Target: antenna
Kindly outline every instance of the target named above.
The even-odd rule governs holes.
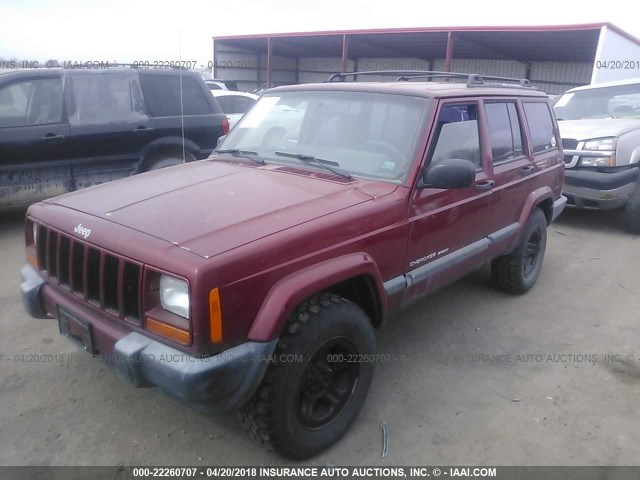
[[[181,122],[182,151],[182,161],[184,164],[186,159],[185,152],[185,140],[184,117],[183,94],[183,83],[182,68],[179,68],[179,74],[180,96]],[[182,57],[181,55],[182,51],[182,47],[181,43],[182,39],[182,30],[179,30],[179,62],[182,66]]]

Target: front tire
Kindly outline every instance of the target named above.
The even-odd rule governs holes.
[[[491,265],[492,277],[499,288],[509,293],[516,294],[523,294],[533,287],[539,275],[542,266],[547,240],[547,220],[541,209],[536,208],[527,225],[522,241],[515,251],[508,255],[501,256],[493,260]]]
[[[359,307],[344,298],[328,293],[320,293],[302,302],[290,317],[262,383],[252,398],[239,412],[242,424],[258,442],[290,459],[304,459],[314,456],[329,447],[345,433],[358,414],[364,402],[372,379],[373,367],[372,357],[375,352],[375,336],[369,319]]]
[[[640,181],[629,198],[624,210],[625,225],[628,232],[636,234],[640,233]]]

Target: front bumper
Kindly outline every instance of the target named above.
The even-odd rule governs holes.
[[[133,332],[120,339],[114,346],[113,356],[116,370],[120,377],[136,387],[157,386],[169,395],[195,405],[211,409],[230,410],[239,408],[249,399],[261,382],[269,362],[268,358],[276,348],[277,340],[267,343],[247,342],[210,357],[200,358],[189,355],[137,333]]]
[[[44,308],[40,295],[42,287],[45,282],[36,271],[29,265],[25,265],[21,270],[21,275],[22,281],[21,286],[21,290],[23,305],[28,314],[34,318],[51,318]]]
[[[73,315],[85,320],[91,333],[93,347],[98,356],[114,367],[120,377],[135,387],[158,387],[169,395],[205,410],[232,410],[241,407],[251,396],[260,384],[269,364],[269,358],[275,350],[278,339],[266,343],[258,342],[246,342],[210,357],[197,357],[181,351],[119,325],[115,326],[104,320],[93,315],[83,306],[74,305],[66,301],[65,297],[44,281],[33,267],[26,265],[21,270],[22,281],[21,288],[22,298],[26,311],[35,318],[52,318],[47,312],[52,310],[52,305],[61,305]]]
[[[562,195],[557,199],[555,200],[553,204],[552,217],[551,222],[554,222],[564,210],[567,204],[567,198],[563,195]]]
[[[600,172],[581,169],[566,169],[565,174],[565,185],[562,193],[568,198],[568,204],[579,208],[604,210],[617,208],[625,205],[629,197],[637,186],[640,173],[640,168],[631,168],[614,172]]]

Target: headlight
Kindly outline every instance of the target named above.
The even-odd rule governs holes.
[[[188,285],[185,281],[166,275],[161,275],[160,278],[159,288],[160,292],[160,300],[162,308],[168,311],[187,319],[189,318],[189,305],[190,307]]]
[[[599,152],[588,156],[580,156],[580,165],[587,167],[612,167],[616,165],[616,152],[618,138],[614,137],[594,139],[585,141],[582,150],[592,152]]]
[[[584,150],[597,151],[615,151],[617,144],[617,137],[611,137],[609,138],[602,138],[589,140],[585,141],[583,148]]]
[[[580,165],[587,167],[612,167],[616,165],[615,154],[614,156],[596,157],[580,157]]]

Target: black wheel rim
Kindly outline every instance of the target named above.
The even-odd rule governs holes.
[[[356,387],[359,370],[356,355],[356,350],[352,342],[344,337],[329,340],[319,348],[306,365],[298,390],[296,408],[296,414],[301,424],[306,428],[314,430],[322,428],[334,420],[344,408]]]
[[[525,277],[529,277],[536,269],[542,246],[542,235],[540,229],[536,228],[530,235],[525,247],[523,267],[524,271],[523,272]]]

